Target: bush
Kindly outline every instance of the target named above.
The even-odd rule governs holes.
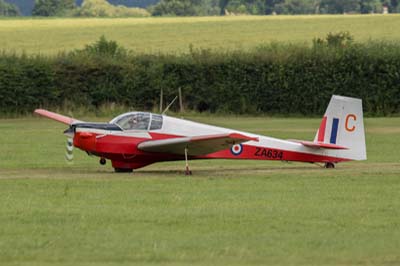
[[[400,48],[398,44],[384,43],[353,44],[339,47],[335,46],[321,45],[314,47],[272,44],[263,46],[248,52],[219,52],[191,48],[189,54],[177,55],[149,55],[128,53],[116,43],[102,38],[97,42],[79,51],[54,57],[34,56],[0,55],[0,113],[27,113],[39,107],[58,108],[66,103],[96,109],[103,105],[113,103],[141,110],[157,109],[161,87],[167,100],[177,96],[177,88],[182,88],[186,109],[201,111],[231,113],[252,113],[322,115],[332,94],[337,94],[362,98],[364,110],[370,115],[383,115],[398,114],[400,110]]]
[[[74,51],[75,52],[70,53],[70,56],[81,56],[79,57],[85,56],[96,57],[99,61],[103,58],[121,58],[121,59],[126,56],[127,56],[127,50],[121,46],[116,43],[118,42],[113,41],[109,41],[105,38],[104,34],[100,39],[93,44],[89,45],[86,45],[84,49],[80,50],[79,49]]]
[[[317,38],[313,40],[313,42],[314,46],[319,45],[325,45],[331,47],[337,48],[349,46],[353,43],[354,39],[354,37],[348,32],[344,32],[332,33],[330,32],[325,39]]]

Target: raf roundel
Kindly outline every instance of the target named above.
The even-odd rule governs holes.
[[[231,153],[236,156],[240,155],[242,153],[243,149],[243,148],[242,144],[235,144],[237,145],[233,145],[231,148]]]

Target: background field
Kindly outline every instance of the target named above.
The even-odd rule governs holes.
[[[400,15],[344,15],[336,16],[290,16],[264,17],[250,16],[228,17],[168,18],[120,19],[7,19],[0,20],[0,49],[19,52],[53,54],[63,50],[69,50],[82,47],[97,40],[102,35],[117,41],[127,48],[140,52],[152,53],[165,52],[188,52],[191,43],[195,47],[229,50],[253,48],[261,44],[272,41],[298,43],[310,43],[314,37],[325,37],[328,32],[347,31],[353,34],[356,40],[363,42],[371,39],[396,41],[400,40],[400,32],[398,28],[400,21]]]
[[[368,161],[340,164],[336,170],[326,170],[310,164],[252,161],[195,161],[191,163],[194,177],[183,176],[183,162],[156,164],[131,174],[114,174],[109,164],[105,168],[99,165],[96,158],[91,158],[79,151],[75,151],[75,163],[68,167],[63,158],[65,138],[61,133],[65,126],[43,119],[0,119],[0,141],[2,149],[0,156],[0,259],[2,264],[57,265],[95,264],[100,265],[130,264],[201,265],[253,265],[257,264],[284,265],[396,265],[400,263],[400,211],[400,151],[400,118],[366,118]],[[264,117],[191,117],[195,120],[283,138],[312,139],[320,119],[280,119]]]

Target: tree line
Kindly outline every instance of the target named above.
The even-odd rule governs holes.
[[[391,13],[395,13],[400,12],[399,0],[144,0],[142,1],[134,0],[35,0],[32,13],[33,16],[69,16],[102,17],[161,16],[191,16],[224,15],[250,14],[255,15],[292,14],[323,14],[366,13],[382,13],[385,8]],[[21,14],[16,4],[20,5],[29,4],[28,1],[22,2],[19,0],[0,0],[0,16],[16,16]],[[139,5],[142,7],[131,7],[133,5]],[[128,4],[130,7],[121,4]]]
[[[151,15],[145,8],[131,7],[119,4],[120,0],[109,0],[111,1],[102,0],[34,0],[34,2],[30,1],[10,0],[0,0],[0,16],[17,16],[21,15],[20,9],[19,7],[23,8],[23,14],[29,14],[33,16],[37,16],[48,17],[52,16],[61,17],[80,17],[78,16],[87,17],[138,17],[149,16]],[[158,0],[145,0],[140,3],[136,0],[125,0],[132,5],[135,3],[139,6],[146,2],[149,4],[154,3]],[[13,13],[7,11],[11,9]]]
[[[382,13],[385,6],[389,12],[394,13],[399,11],[398,6],[399,0],[221,0],[220,5],[222,11],[226,10],[239,13],[264,15],[277,14],[333,14],[356,13],[360,13],[364,14],[369,13]]]

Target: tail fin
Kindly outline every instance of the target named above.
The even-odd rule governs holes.
[[[346,147],[347,150],[340,151],[344,157],[353,160],[367,160],[364,127],[363,118],[362,103],[361,99],[333,95],[323,118],[319,129],[315,137],[314,142],[319,143],[334,144]]]

